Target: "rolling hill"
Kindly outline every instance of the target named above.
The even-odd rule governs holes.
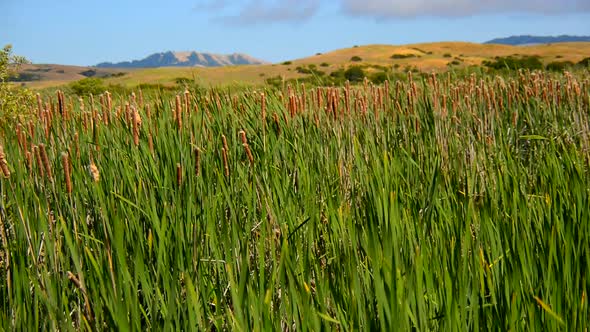
[[[96,65],[97,68],[146,68],[169,67],[214,67],[238,65],[244,65],[263,64],[267,62],[254,58],[248,55],[236,53],[229,55],[223,55],[207,53],[199,53],[194,51],[178,52],[167,51],[169,52],[155,53],[143,59],[116,63],[104,62]]]
[[[131,87],[146,83],[173,86],[180,81],[194,80],[203,85],[254,84],[262,84],[268,79],[291,79],[308,78],[314,74],[329,75],[353,65],[363,66],[368,73],[385,69],[395,73],[403,74],[409,70],[418,70],[423,72],[457,70],[468,67],[481,65],[483,61],[492,60],[496,57],[518,56],[537,56],[545,64],[568,61],[576,63],[590,55],[590,42],[561,43],[526,46],[517,46],[460,42],[437,42],[405,45],[370,45],[341,49],[300,59],[294,59],[274,64],[214,67],[182,67],[178,66],[142,69],[86,68],[101,71],[111,71],[104,80],[106,84],[116,84]],[[25,82],[23,84],[35,88],[40,88],[64,84],[83,77],[73,69],[74,74],[69,80],[47,81]],[[74,67],[77,71],[85,67]]]

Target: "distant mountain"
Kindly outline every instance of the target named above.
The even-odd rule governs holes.
[[[169,52],[157,53],[153,54],[143,59],[116,63],[106,62],[97,64],[96,67],[103,68],[144,68],[167,67],[193,67],[197,66],[204,67],[215,67],[236,65],[263,64],[267,62],[246,55],[237,53],[229,55],[222,55],[206,53],[200,53],[192,51],[184,52]]]
[[[499,38],[488,41],[483,44],[500,44],[517,46],[520,45],[545,44],[553,43],[568,42],[590,42],[590,36],[572,36],[568,35],[554,36],[540,36],[523,35],[519,36],[512,36],[505,38]]]

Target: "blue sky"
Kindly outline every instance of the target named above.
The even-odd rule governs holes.
[[[468,41],[481,42],[494,38],[518,34],[555,35],[563,34],[590,35],[590,0],[321,0],[239,0],[235,1],[223,0],[127,0],[0,0],[0,45],[13,44],[15,54],[23,55],[35,63],[50,63],[92,65],[105,61],[115,62],[142,58],[155,52],[192,50],[217,53],[244,53],[266,60],[275,62],[303,57],[340,48],[368,44],[402,44],[435,41]]]

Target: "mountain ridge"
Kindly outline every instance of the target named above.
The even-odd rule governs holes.
[[[556,43],[569,42],[590,42],[590,36],[574,36],[570,35],[548,36],[519,35],[517,35],[501,38],[496,38],[485,42],[482,44],[497,44],[517,46],[527,45],[542,44]]]
[[[226,54],[216,54],[203,52],[189,51],[177,52],[167,51],[152,54],[142,59],[114,63],[110,62],[103,62],[96,65],[97,68],[147,68],[170,67],[215,67],[240,65],[264,64],[268,62],[240,53]]]

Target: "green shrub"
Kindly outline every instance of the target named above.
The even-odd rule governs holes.
[[[588,57],[584,59],[577,63],[577,65],[583,67],[583,68],[587,68],[590,67],[590,57]]]
[[[350,61],[354,62],[358,62],[362,61],[362,58],[358,56],[355,56],[351,57]]]
[[[417,55],[413,54],[394,54],[389,58],[394,59],[404,59],[417,57]]]
[[[69,86],[74,93],[79,96],[86,96],[91,94],[94,95],[98,95],[102,93],[107,90],[106,86],[104,84],[102,79],[98,78],[85,78],[72,83]]]
[[[545,69],[552,71],[561,72],[565,70],[574,66],[574,65],[575,64],[570,61],[555,61],[557,62],[552,62],[547,65]]]
[[[348,81],[353,82],[358,82],[363,81],[363,80],[366,76],[362,68],[358,66],[353,66],[349,68],[344,72],[344,76]]]
[[[453,56],[449,53],[446,53],[442,56],[445,58],[450,58]]]
[[[292,63],[292,61],[286,61],[281,64],[285,65],[291,65]]]
[[[319,65],[322,67],[329,67],[329,64],[325,62],[324,62]]]
[[[11,45],[7,45],[2,49],[0,51],[0,123],[10,118],[23,114],[28,111],[27,105],[32,101],[32,93],[24,88],[12,85],[8,83],[9,77],[17,75],[15,73],[18,66],[28,62],[25,58],[13,55]]]
[[[543,69],[543,64],[537,56],[526,56],[518,58],[510,56],[506,57],[496,57],[494,61],[484,61],[483,65],[493,69],[500,70],[509,70],[528,69],[532,70]]]
[[[371,75],[370,76],[371,83],[372,82],[376,84],[381,84],[388,80],[388,75],[386,72],[380,71],[382,72],[377,72]]]

